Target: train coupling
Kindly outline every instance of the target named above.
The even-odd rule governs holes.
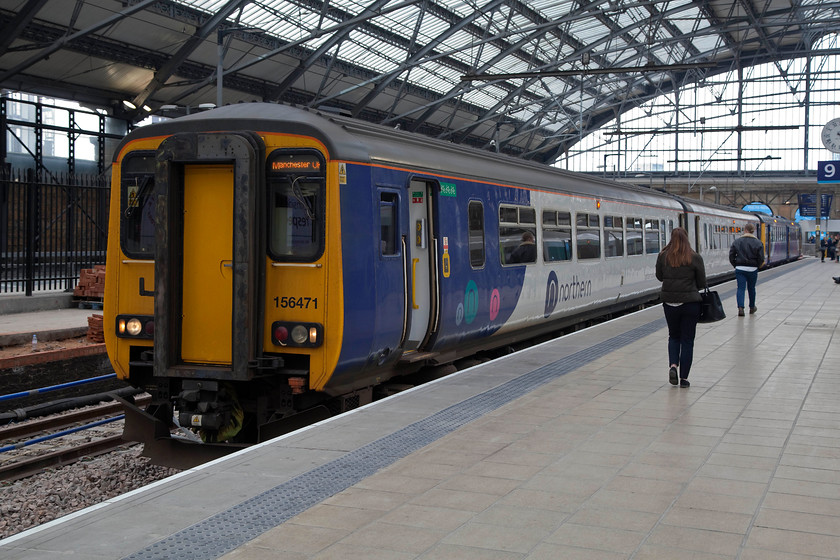
[[[133,403],[119,397],[113,397],[122,404],[125,412],[125,421],[123,439],[127,441],[134,441],[144,444],[143,456],[150,458],[153,464],[181,469],[188,469],[247,447],[243,444],[218,444],[199,443],[179,437],[173,437],[170,431],[170,426],[159,418],[139,408]]]
[[[215,381],[193,380],[185,380],[182,385],[182,389],[178,396],[179,422],[181,426],[213,430],[218,430],[229,421],[233,407],[229,401],[225,401],[224,396],[220,394],[219,383]]]
[[[244,412],[240,405],[234,388],[228,383],[204,380],[184,380],[177,398],[178,422],[181,427],[198,429],[202,439],[206,442],[219,442],[231,440],[239,434],[244,421]]]

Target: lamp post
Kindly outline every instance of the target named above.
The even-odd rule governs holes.
[[[217,52],[218,56],[217,67],[217,73],[216,78],[217,84],[216,107],[222,107],[223,92],[223,62],[224,52],[223,39],[226,34],[232,30],[228,29],[219,29],[217,32]]]
[[[703,194],[703,187],[704,186],[700,185],[699,190],[699,199],[702,203],[704,201]],[[717,186],[713,185],[708,188],[708,191],[717,191]]]

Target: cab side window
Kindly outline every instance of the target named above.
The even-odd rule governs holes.
[[[398,206],[396,193],[380,192],[380,241],[381,255],[386,256],[398,255],[399,251],[397,242],[399,229],[397,226]]]
[[[468,206],[469,250],[471,268],[480,268],[484,266],[485,262],[485,238],[483,204],[479,201],[470,201]]]

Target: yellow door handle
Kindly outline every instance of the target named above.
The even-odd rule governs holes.
[[[412,261],[412,309],[419,309],[419,305],[416,304],[416,267],[420,260],[419,258],[413,258]]]

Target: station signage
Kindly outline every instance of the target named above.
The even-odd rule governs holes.
[[[817,217],[817,194],[798,194],[799,214],[804,217]],[[820,218],[828,218],[830,209],[833,201],[833,194],[820,193]]]
[[[817,180],[818,183],[835,183],[840,182],[840,161],[818,161]]]

